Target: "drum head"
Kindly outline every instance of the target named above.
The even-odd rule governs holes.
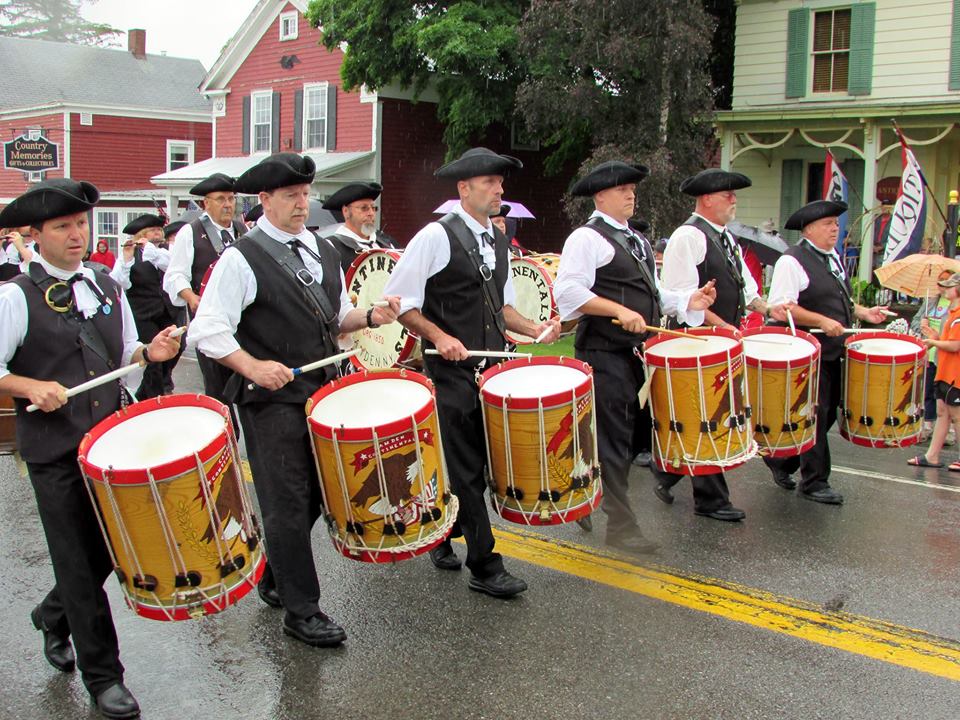
[[[557,365],[532,365],[530,366],[513,368],[494,375],[484,382],[483,388],[485,392],[498,396],[531,399],[571,392],[582,385],[590,377],[579,368]]]
[[[781,334],[769,335],[759,333],[754,335],[747,335],[743,336],[744,355],[748,358],[763,361],[796,361],[811,357],[816,353],[817,347],[804,338]]]
[[[670,359],[688,359],[721,353],[736,348],[739,344],[737,340],[719,335],[699,335],[699,339],[674,337],[655,343],[645,350],[645,354]],[[702,339],[706,337],[706,342]]]
[[[515,309],[526,318],[538,324],[545,322],[555,314],[555,304],[553,294],[553,275],[550,267],[543,265],[534,258],[512,258],[511,263],[512,279],[516,298]],[[507,332],[508,339],[519,344],[527,344],[533,342],[534,338],[511,332]],[[555,264],[552,271],[556,272]]]
[[[423,383],[399,377],[376,378],[376,372],[363,381],[346,384],[318,399],[310,414],[311,419],[323,426],[349,429],[363,429],[383,426],[410,418],[432,401],[431,389]]]
[[[903,357],[908,358],[914,356],[923,349],[917,343],[893,338],[884,338],[856,337],[847,345],[851,349],[868,356]]]

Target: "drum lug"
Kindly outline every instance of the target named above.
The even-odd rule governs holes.
[[[873,424],[873,418],[868,416],[861,416],[859,419],[859,423],[867,427],[871,427]]]
[[[718,427],[716,421],[705,421],[700,423],[700,432],[703,433],[716,432]],[[683,432],[681,424],[678,432]]]
[[[798,431],[799,427],[798,423],[792,422],[788,423],[784,423],[782,427],[782,432],[793,432]]]
[[[221,578],[225,578],[238,570],[238,564],[234,561],[228,561],[220,566],[220,574]]]
[[[670,431],[673,431],[679,433],[683,433],[683,423],[678,421],[670,420],[669,427]]]
[[[133,578],[132,583],[135,588],[142,589],[148,592],[152,592],[157,588],[158,582],[154,576],[149,575],[141,576],[136,574]]]
[[[757,424],[754,429],[757,433],[768,434],[770,433],[770,429],[768,426]]]
[[[253,534],[247,538],[246,544],[249,551],[252,552],[258,547],[259,543],[259,537],[257,534]]]
[[[179,574],[175,576],[174,585],[176,588],[189,587],[196,587],[200,585],[201,579],[201,574],[195,571],[189,571],[185,574]]]
[[[884,424],[889,427],[896,427],[900,425],[900,419],[893,416],[889,416],[884,420]]]

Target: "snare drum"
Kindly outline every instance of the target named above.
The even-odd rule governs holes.
[[[306,408],[321,485],[328,531],[335,546],[345,557],[368,562],[392,562],[423,554],[448,537],[457,515],[458,501],[447,489],[446,472],[435,406],[434,385],[423,375],[408,370],[387,370],[375,372],[358,372],[325,385],[309,399]]]
[[[551,253],[529,255],[522,257],[512,257],[511,262],[511,271],[516,299],[515,308],[520,314],[538,325],[557,315],[557,308],[553,290],[559,268],[560,255]],[[517,344],[528,344],[533,342],[535,338],[506,331],[507,339]]]
[[[566,358],[535,357],[510,360],[485,371],[479,385],[483,411],[488,463],[494,486],[491,501],[496,512],[507,520],[527,525],[549,525],[569,522],[589,514],[599,505],[602,496],[597,447],[592,370],[586,363]]]
[[[742,336],[747,370],[747,379],[751,409],[751,421],[761,453],[769,457],[787,457],[800,454],[810,449],[816,441],[816,412],[818,396],[820,343],[809,333],[798,331],[795,336],[787,328],[773,327],[762,327],[745,331]]]
[[[397,366],[420,357],[420,340],[396,321],[376,328],[364,328],[353,334],[358,353],[349,359],[359,369],[377,370]],[[373,302],[382,300],[385,286],[403,251],[392,249],[375,248],[359,254],[344,276],[348,292],[356,307],[364,308],[371,307]]]
[[[16,413],[13,398],[6,395],[0,396],[0,455],[7,454],[12,454],[16,448]]]
[[[744,369],[743,346],[731,330],[715,328],[699,328],[687,331],[698,339],[659,335],[644,343],[644,360],[653,425],[654,460],[661,470],[676,474],[699,475],[721,472],[744,463],[756,454],[758,447],[753,435]]]
[[[136,403],[107,417],[85,435],[79,446],[79,462],[98,509],[98,515],[126,601],[137,614],[156,620],[183,620],[221,611],[250,591],[262,576],[265,561],[258,526],[239,464],[239,457],[227,406],[203,395],[171,395]]]
[[[919,442],[922,425],[926,347],[911,336],[886,332],[857,334],[846,339],[842,403],[838,415],[840,434],[854,444],[871,447],[905,447]]]

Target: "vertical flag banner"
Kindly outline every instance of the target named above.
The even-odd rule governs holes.
[[[912,151],[901,137],[903,170],[898,196],[887,228],[883,264],[902,258],[919,251],[925,229],[926,211],[926,201],[922,171]]]
[[[826,156],[823,183],[823,199],[838,202],[843,202],[849,204],[849,184],[836,159],[828,149]],[[848,212],[845,212],[838,217],[839,231],[836,250],[842,259],[844,256],[844,246],[847,234]]]

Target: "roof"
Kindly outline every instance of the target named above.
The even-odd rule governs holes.
[[[144,59],[138,59],[126,50],[101,48],[14,37],[0,37],[0,65],[3,69],[4,82],[0,84],[0,112],[11,112],[19,109],[63,105],[85,105],[135,108],[139,110],[210,112],[210,105],[197,88],[207,73],[199,60],[147,54]]]

